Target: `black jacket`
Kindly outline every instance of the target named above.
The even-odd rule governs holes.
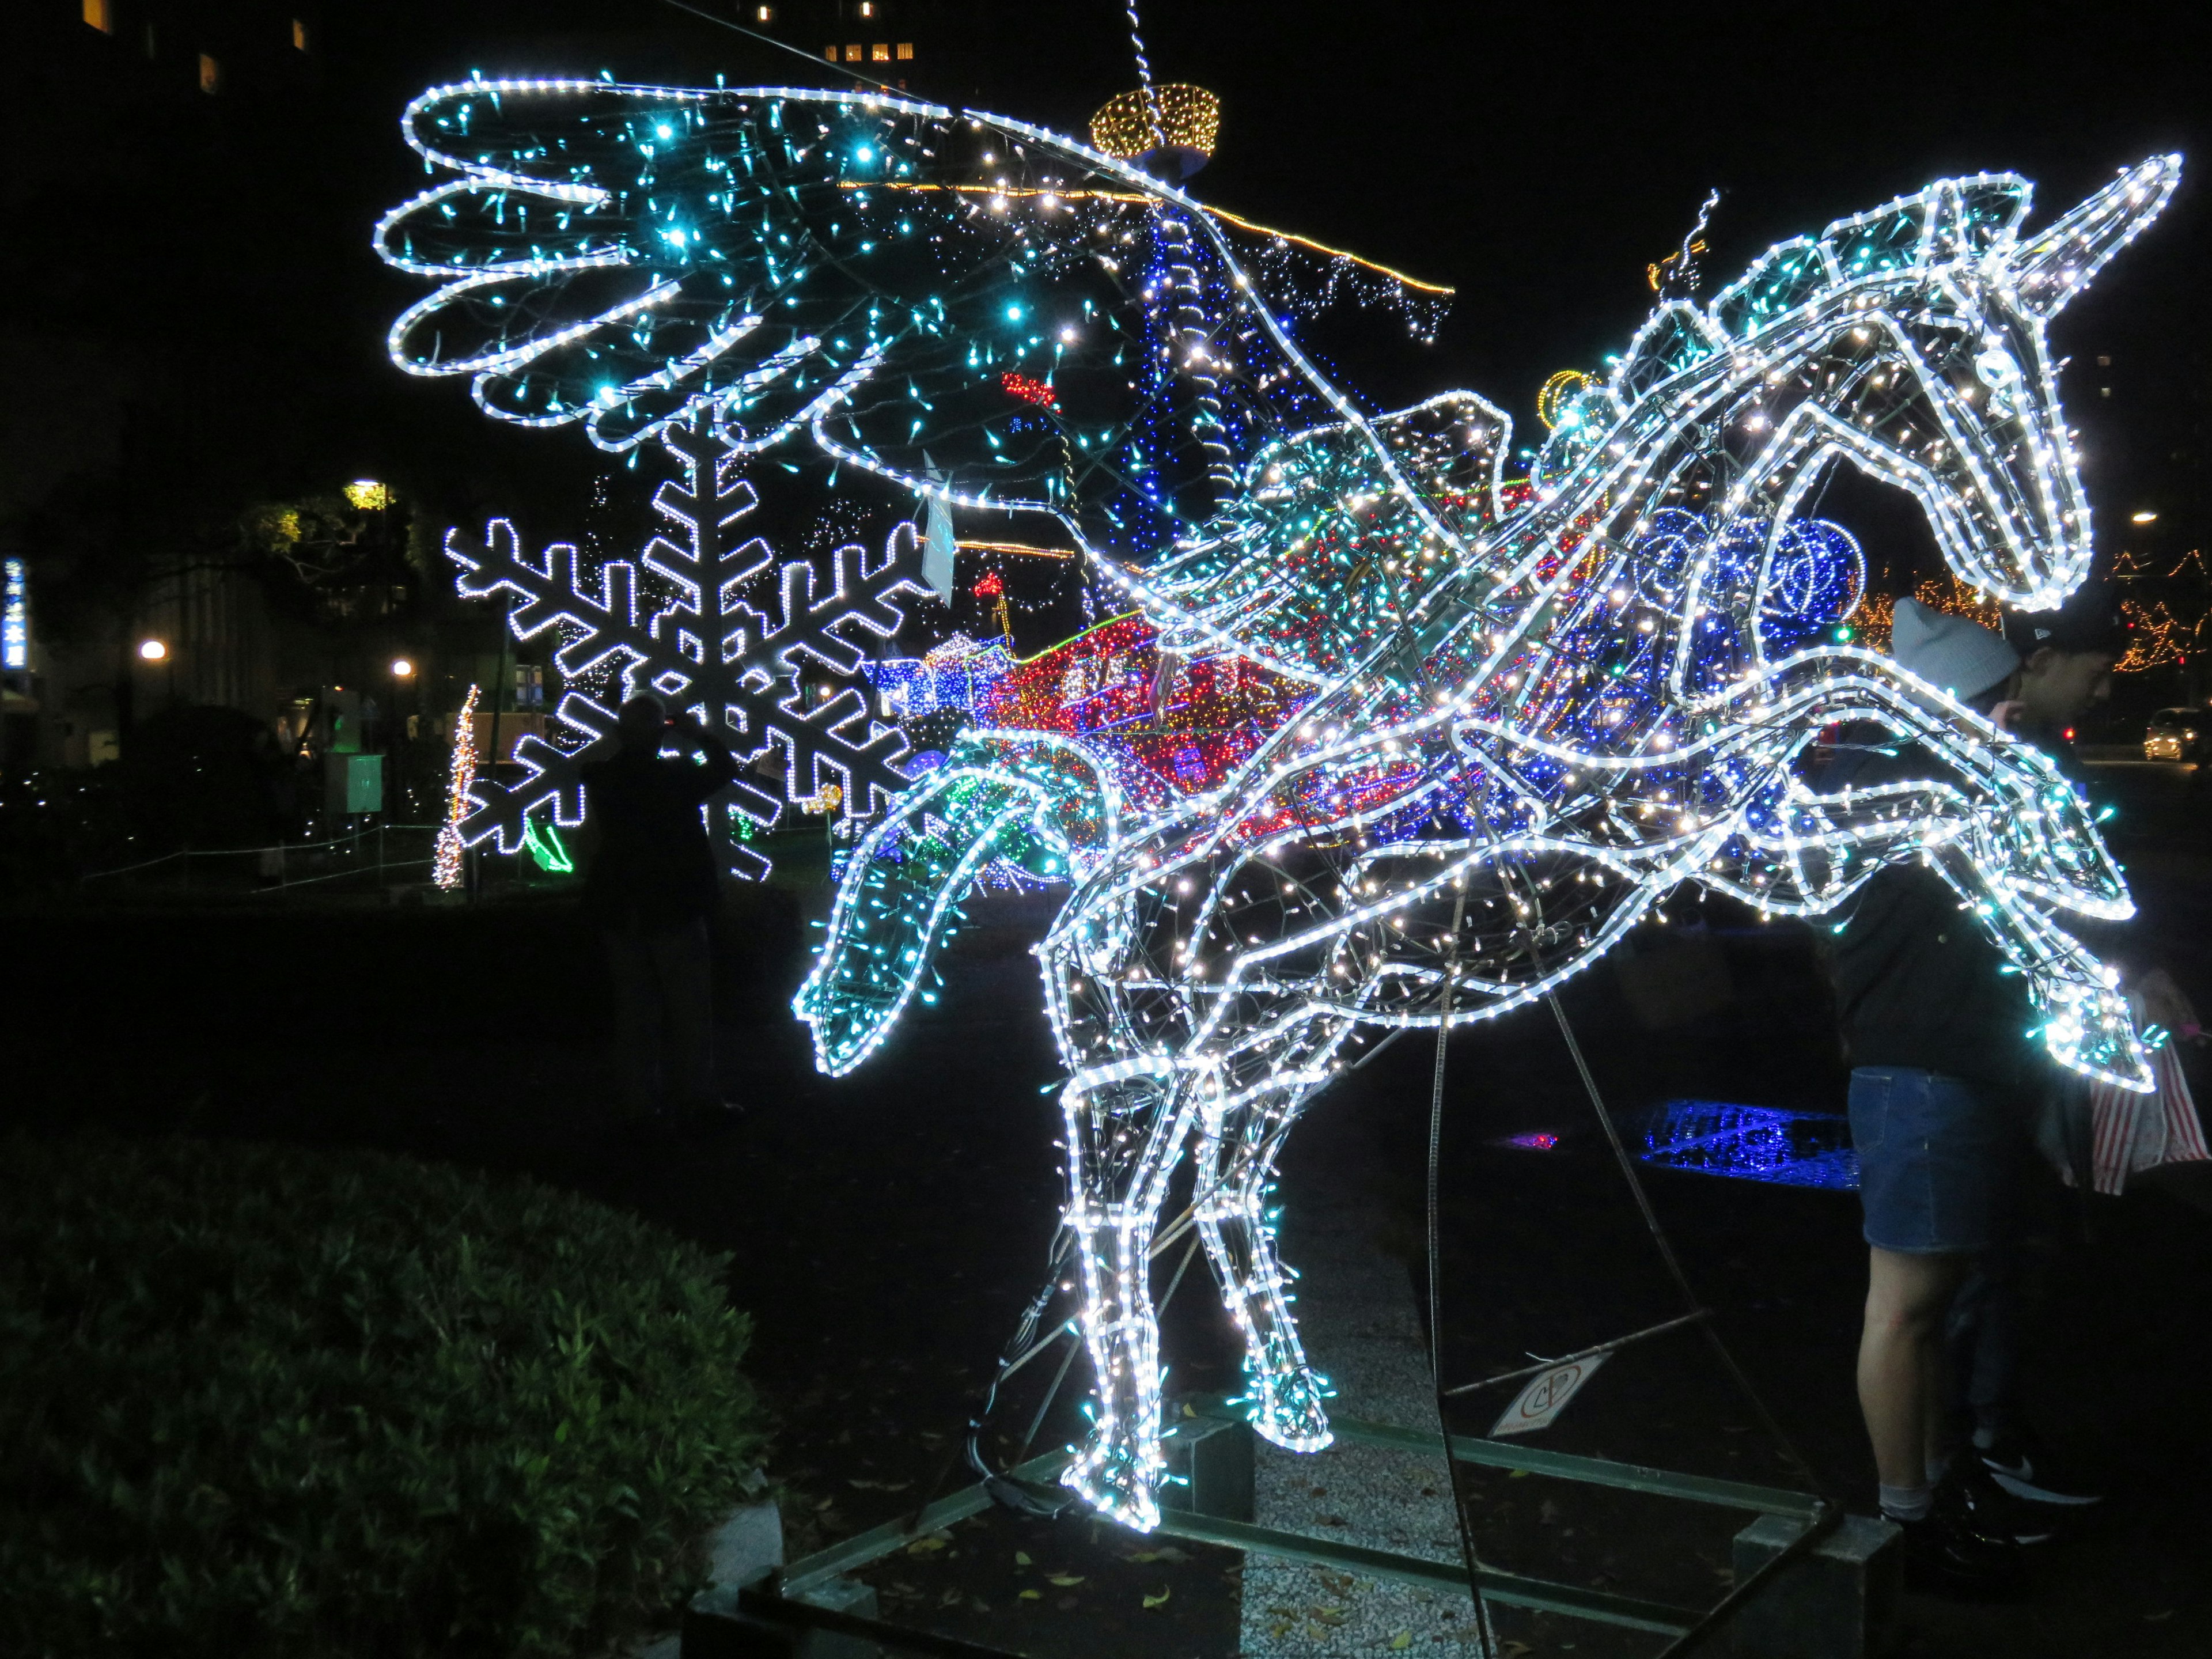
[[[606,760],[586,763],[580,769],[586,791],[587,810],[596,820],[599,843],[585,879],[585,908],[604,926],[635,922],[652,928],[678,926],[711,912],[717,898],[717,870],[701,811],[704,803],[733,780],[738,768],[728,749],[712,736],[700,737],[703,763],[626,750]]]
[[[2025,982],[1954,890],[1933,871],[1916,862],[1891,867],[1875,875],[1845,907],[1844,925],[1832,950],[1831,968],[1846,1054],[1851,1066],[1910,1067],[1937,1072],[2010,1091],[2025,1084],[2033,1056],[2027,1031],[2036,1023]],[[1906,747],[1896,755],[1846,751],[1815,781],[1823,792],[1942,775],[1939,763],[1923,750]]]

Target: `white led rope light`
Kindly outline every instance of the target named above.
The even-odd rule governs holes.
[[[2179,161],[2155,157],[2028,239],[2027,183],[2006,173],[1948,180],[1771,250],[1709,305],[1662,304],[1607,376],[1565,398],[1528,484],[1504,477],[1510,422],[1470,393],[1369,418],[1314,368],[1212,216],[1184,194],[1041,128],[878,95],[483,82],[425,94],[407,119],[425,161],[460,171],[379,227],[387,258],[452,280],[394,331],[394,353],[462,307],[489,413],[586,424],[595,444],[620,450],[704,410],[732,454],[787,439],[957,508],[1046,514],[1139,606],[1163,648],[1231,653],[1293,690],[1273,723],[1173,782],[1143,764],[1140,732],[972,731],[860,842],[798,1007],[828,1071],[857,1066],[919,994],[966,892],[993,867],[1073,883],[1039,954],[1059,1052],[1085,1335],[1097,1380],[1093,1430],[1066,1478],[1090,1504],[1137,1527],[1157,1522],[1162,1368],[1147,1281],[1160,1198],[1186,1151],[1206,1160],[1196,1225],[1247,1345],[1250,1415],[1263,1435],[1302,1449],[1327,1443],[1326,1389],[1299,1350],[1265,1198],[1284,1133],[1370,1034],[1494,1018],[1590,964],[1679,882],[1733,894],[1771,915],[1828,915],[1881,868],[1925,861],[2021,974],[2043,1044],[2059,1064],[2130,1089],[2148,1085],[2145,1054],[2109,973],[2061,924],[2132,908],[2082,803],[2045,757],[1884,659],[1822,635],[1855,602],[1863,568],[1849,537],[1800,513],[1829,470],[1848,463],[1911,493],[1959,575],[2011,604],[2054,606],[2087,570],[2092,525],[2045,334],[2051,318],[2171,197]],[[1796,773],[1820,729],[1848,721],[1929,757],[1928,779],[1825,795]],[[550,565],[513,586],[553,617],[606,632],[617,584],[556,605]],[[590,310],[590,268],[611,262],[682,293]],[[506,340],[489,301],[513,278],[553,284]],[[581,395],[599,362],[626,366],[611,396]]]

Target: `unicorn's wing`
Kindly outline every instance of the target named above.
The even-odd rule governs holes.
[[[589,82],[475,81],[426,93],[405,113],[407,139],[447,179],[385,218],[376,244],[386,262],[441,283],[393,325],[392,355],[410,373],[468,375],[486,412],[521,424],[580,424],[602,449],[629,450],[672,422],[705,414],[741,450],[799,437],[828,457],[965,506],[1050,514],[1086,550],[1136,573],[1176,561],[1239,504],[1287,445],[1326,456],[1328,496],[1391,498],[1441,546],[1461,533],[1413,480],[1406,446],[1388,441],[1310,362],[1231,249],[1235,231],[1172,189],[1068,141],[1015,122],[888,97],[784,90],[672,89]],[[1139,592],[1165,623],[1209,609],[1197,565]],[[1309,676],[1340,653],[1291,651]],[[1249,592],[1234,611],[1233,644],[1252,624]]]

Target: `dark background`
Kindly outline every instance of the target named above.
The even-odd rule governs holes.
[[[480,417],[458,384],[407,380],[384,359],[384,331],[422,285],[378,266],[368,247],[374,220],[425,182],[396,125],[413,93],[470,70],[851,86],[818,58],[819,36],[889,33],[917,41],[916,60],[894,66],[915,95],[983,106],[1079,134],[1096,106],[1135,81],[1125,20],[1118,5],[883,0],[875,25],[835,21],[836,4],[779,6],[787,52],[652,0],[113,0],[114,33],[87,28],[77,0],[16,0],[0,66],[9,236],[0,249],[0,361],[10,383],[0,436],[0,511],[21,512],[69,482],[111,471],[125,446],[183,514],[358,476],[390,479],[437,517],[531,507],[542,523],[571,517],[604,464],[576,434],[507,429]],[[2012,167],[2037,180],[2040,221],[2154,150],[2197,151],[2208,114],[2203,12],[2195,7],[1707,6],[1658,9],[1209,3],[1151,6],[1143,20],[1156,76],[1210,86],[1224,106],[1217,160],[1193,186],[1203,198],[1459,288],[1453,317],[1431,351],[1360,338],[1322,343],[1345,380],[1385,404],[1468,385],[1515,411],[1525,436],[1542,379],[1619,349],[1652,302],[1644,271],[1680,242],[1708,187],[1723,191],[1706,264],[1709,293],[1769,244],[1958,172]],[[2197,544],[2212,362],[2197,297],[2207,247],[2202,183],[2192,168],[2166,216],[2055,327],[2104,550],[2172,555]],[[1917,512],[1887,511],[1869,487],[1830,501],[1886,563],[1926,543]],[[224,91],[198,90],[197,52],[222,54]],[[756,8],[706,0],[702,9],[749,19]],[[309,27],[310,51],[291,50],[292,17]]]

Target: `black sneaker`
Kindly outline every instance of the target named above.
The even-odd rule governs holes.
[[[1975,1453],[1992,1480],[2013,1497],[2038,1504],[2085,1507],[2102,1502],[2102,1495],[2067,1477],[2053,1461],[2045,1448],[2027,1431],[2006,1431],[1990,1447],[1975,1449]]]
[[[1938,1505],[1926,1518],[1897,1522],[1903,1534],[1905,1580],[1913,1589],[1974,1598],[2002,1598],[2017,1592],[2020,1583],[2019,1548],[2015,1544],[1984,1536],[1963,1519],[1954,1506]]]
[[[2048,1543],[2056,1536],[2046,1510],[2039,1514],[2034,1506],[2021,1501],[1997,1486],[1993,1477],[1976,1462],[1962,1456],[1954,1458],[1950,1472],[1937,1488],[1935,1499],[1937,1509],[1951,1515],[1961,1527],[1992,1541],[2028,1547]]]

